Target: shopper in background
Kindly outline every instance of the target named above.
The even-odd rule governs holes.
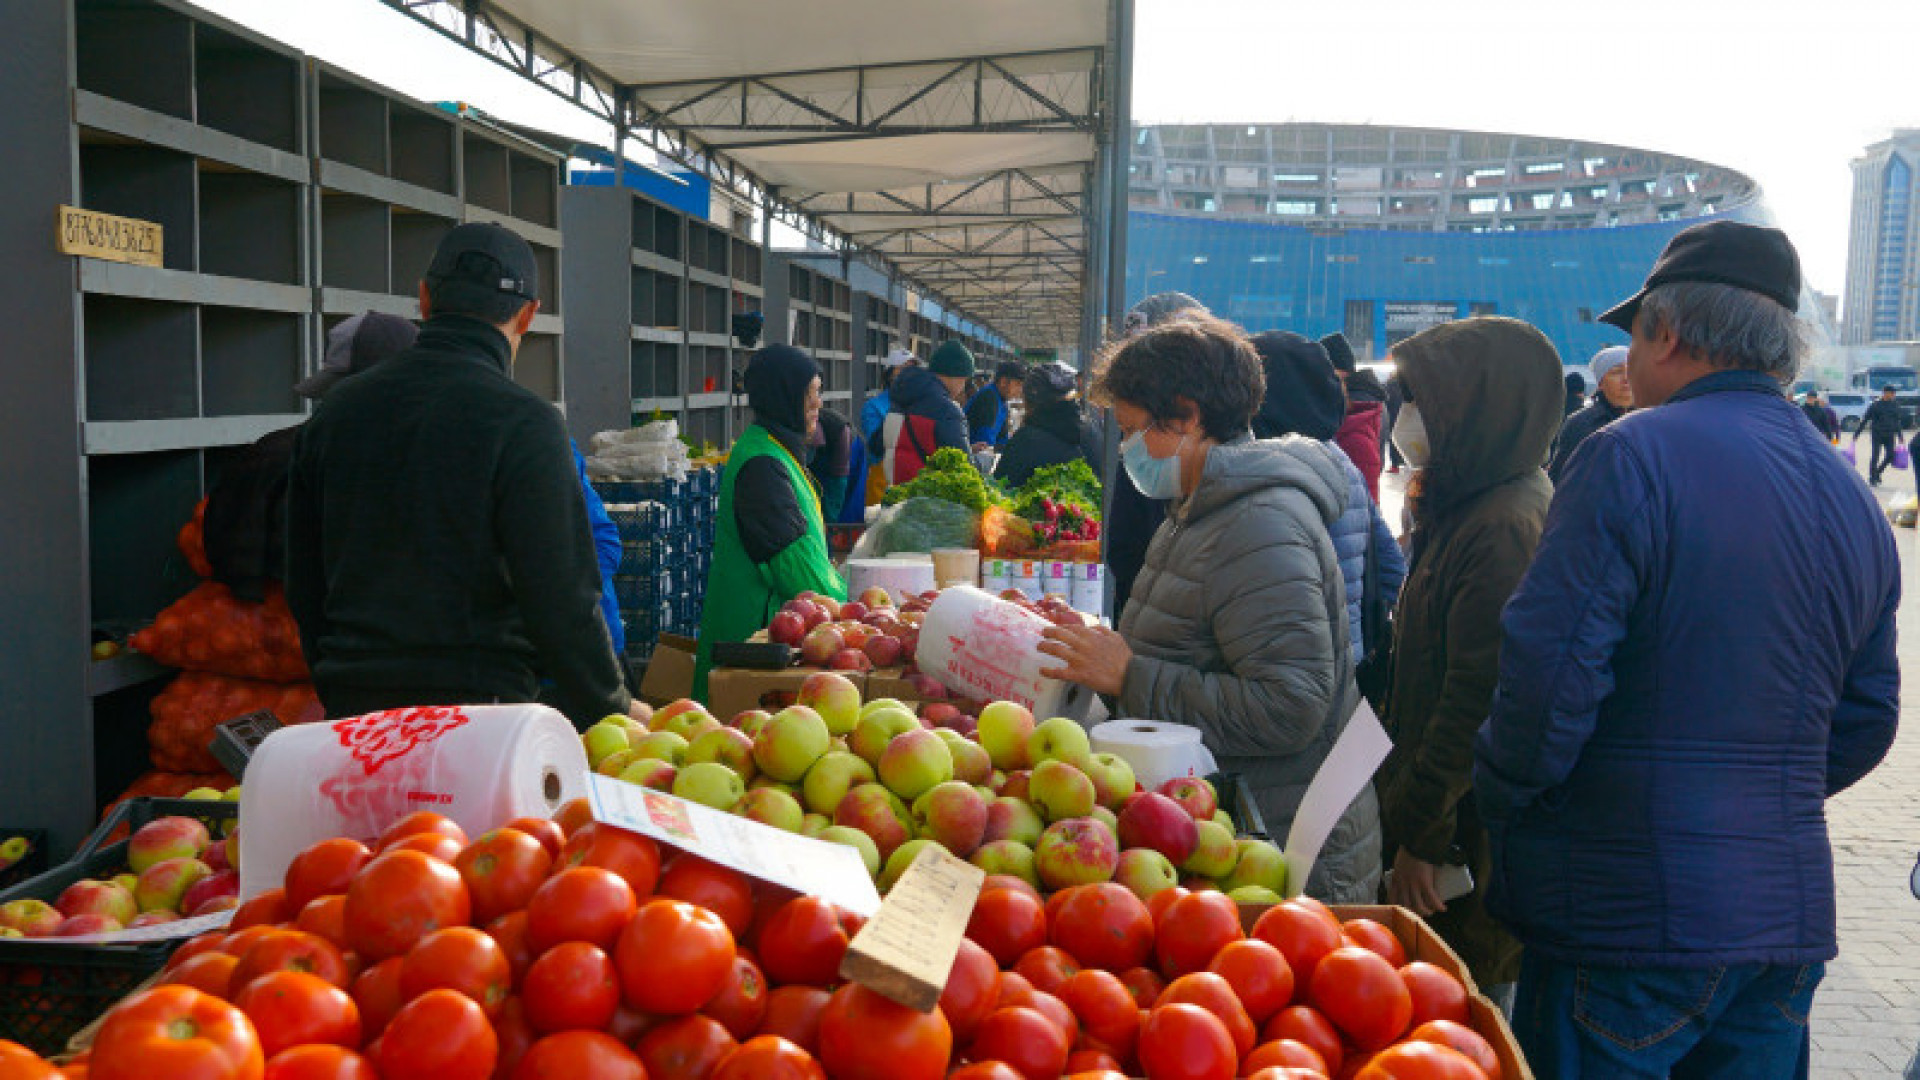
[[[897,348],[890,351],[882,361],[881,389],[866,401],[860,412],[861,437],[864,449],[866,493],[865,504],[878,505],[882,498],[888,482],[881,461],[882,434],[886,418],[891,409],[891,388],[902,368],[919,365],[919,359],[909,351]]]
[[[1475,979],[1496,1001],[1510,1002],[1519,963],[1519,945],[1486,911],[1483,898],[1491,875],[1487,838],[1472,792],[1472,739],[1489,711],[1501,649],[1499,614],[1532,558],[1553,494],[1543,466],[1562,418],[1562,365],[1549,339],[1529,324],[1499,317],[1477,317],[1433,327],[1396,345],[1393,352],[1406,395],[1395,437],[1414,472],[1407,489],[1414,520],[1412,569],[1395,618],[1391,688],[1383,721],[1395,747],[1377,777],[1388,862],[1393,872],[1387,899],[1425,916],[1468,965]],[[1441,897],[1437,879],[1447,865],[1465,866],[1475,881],[1474,891],[1452,900]]]
[[[1149,543],[1166,516],[1166,502],[1144,496],[1133,482],[1127,470],[1119,468],[1112,480],[1102,533],[1105,541],[1106,562],[1114,591],[1113,617],[1116,626],[1124,614],[1135,578],[1143,565]],[[1179,318],[1208,314],[1207,309],[1192,297],[1175,291],[1148,296],[1126,314],[1123,332],[1130,338]]]
[[[616,655],[624,658],[626,651],[626,636],[615,588],[615,581],[624,553],[624,548],[618,528],[609,515],[599,494],[592,486],[584,455],[570,439],[569,443],[580,482],[589,526],[593,537],[601,583],[600,610]]]
[[[1498,691],[1474,746],[1476,798],[1494,843],[1492,908],[1525,945],[1514,1027],[1533,1071],[1543,1078],[1646,1076],[1784,1077],[1807,1074],[1808,1015],[1826,963],[1836,956],[1834,875],[1823,804],[1880,763],[1894,739],[1900,704],[1896,628],[1901,566],[1888,522],[1868,489],[1783,397],[1805,347],[1793,309],[1801,292],[1797,257],[1783,232],[1718,220],[1682,231],[1667,246],[1640,292],[1601,318],[1632,333],[1628,371],[1638,411],[1592,435],[1567,471],[1531,567],[1505,610]]]
[[[1602,350],[1592,358],[1588,366],[1598,383],[1592,402],[1566,419],[1554,444],[1548,471],[1550,479],[1557,485],[1578,446],[1592,434],[1629,412],[1634,403],[1626,369],[1627,349],[1623,346],[1613,346]]]
[[[1384,431],[1386,391],[1372,371],[1358,371],[1354,353],[1344,334],[1334,333],[1320,339],[1319,343],[1327,353],[1345,392],[1347,403],[1345,417],[1333,440],[1362,473],[1370,499],[1377,503],[1379,498],[1379,479],[1384,463],[1380,447]]]
[[[1017,361],[1002,361],[996,367],[992,382],[972,396],[965,407],[974,450],[992,449],[998,451],[1005,447],[1009,434],[1009,402],[1021,401],[1026,367]]]
[[[1102,454],[1096,434],[1083,413],[1077,393],[1076,372],[1056,360],[1025,369],[1022,391],[1027,413],[1021,426],[1009,439],[995,469],[994,478],[1011,491],[1019,488],[1041,467],[1068,463],[1076,459],[1086,460],[1098,476]]]
[[[1861,433],[1871,433],[1871,456],[1869,470],[1869,484],[1878,487],[1883,472],[1894,460],[1894,448],[1904,442],[1905,412],[1898,403],[1894,387],[1889,385],[1882,388],[1881,397],[1869,405],[1854,433],[1852,445],[1857,446]]]
[[[1563,411],[1565,416],[1571,416],[1586,406],[1587,402],[1585,389],[1586,379],[1578,371],[1567,371],[1563,380],[1565,389]]]
[[[936,350],[928,367],[903,367],[893,382],[889,412],[882,429],[880,458],[888,487],[911,481],[937,449],[950,448],[966,453],[970,450],[966,420],[959,405],[975,366],[971,352],[958,340],[948,340]]]
[[[699,635],[693,697],[705,701],[714,644],[744,641],[766,626],[781,607],[803,591],[814,591],[843,602],[847,589],[829,557],[821,492],[804,463],[808,440],[822,417],[820,369],[812,358],[790,345],[770,345],[752,354],[744,376],[754,420],[733,446],[720,486],[716,533]]]
[[[1837,415],[1833,409],[1824,403],[1817,389],[1807,391],[1801,408],[1816,429],[1832,444],[1838,444],[1842,429]]]
[[[331,389],[297,439],[289,475],[287,596],[322,703],[333,717],[405,706],[534,700],[542,673],[554,681],[557,706],[580,728],[614,713],[646,714],[631,701],[600,610],[601,578],[578,476],[558,411],[510,378],[511,361],[539,306],[537,268],[527,242],[499,225],[472,223],[450,229],[436,250],[418,294],[424,324],[412,349]]]
[[[1385,422],[1382,432],[1382,452],[1387,463],[1384,473],[1398,474],[1405,460],[1391,440],[1391,433],[1404,401],[1404,387],[1397,374],[1389,377],[1385,384]]]
[[[1285,835],[1307,787],[1358,704],[1347,627],[1347,602],[1339,559],[1328,531],[1347,503],[1347,474],[1337,452],[1310,438],[1254,440],[1249,429],[1265,388],[1259,356],[1238,327],[1204,315],[1170,321],[1117,344],[1101,360],[1094,394],[1113,411],[1125,439],[1121,457],[1142,494],[1170,502],[1167,520],[1156,532],[1118,631],[1097,627],[1050,627],[1038,649],[1060,663],[1042,671],[1117,699],[1117,715],[1173,720],[1197,727],[1222,768],[1245,778],[1273,835]],[[1310,872],[1305,891],[1327,902],[1370,902],[1380,882],[1377,807],[1370,786],[1344,813]]]
[[[833,410],[822,407],[819,412],[817,422],[808,436],[806,464],[818,487],[826,522],[838,522],[847,499],[854,454],[854,435],[850,423]]]

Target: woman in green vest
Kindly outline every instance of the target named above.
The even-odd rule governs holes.
[[[814,361],[798,348],[772,344],[751,356],[744,379],[755,421],[735,442],[721,483],[715,541],[698,644],[694,697],[705,701],[713,643],[743,641],[766,626],[783,604],[809,589],[844,602],[847,588],[829,559],[820,494],[803,461],[822,406],[820,372]]]

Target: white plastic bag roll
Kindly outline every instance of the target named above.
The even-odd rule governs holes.
[[[1114,753],[1131,765],[1139,782],[1147,789],[1152,790],[1175,778],[1191,775],[1204,777],[1218,771],[1213,754],[1204,746],[1199,729],[1179,724],[1123,719],[1100,724],[1092,729],[1090,740],[1093,751]]]
[[[935,575],[931,560],[922,556],[916,559],[881,558],[877,559],[849,559],[846,566],[850,597],[856,598],[869,588],[877,586],[886,590],[897,605],[910,597],[935,589]]]
[[[1085,687],[1041,677],[1040,670],[1058,663],[1036,649],[1049,622],[1039,616],[974,588],[962,586],[944,590],[925,615],[915,659],[919,668],[960,696],[985,701],[1008,700],[1027,706],[1038,720],[1060,716],[1082,721],[1095,697]]]
[[[241,898],[246,899],[280,884],[293,857],[314,843],[338,835],[371,842],[405,814],[428,809],[453,819],[473,838],[519,816],[550,817],[568,800],[584,796],[588,763],[578,735],[563,715],[541,704],[410,708],[278,729],[261,744],[247,766],[241,801]]]

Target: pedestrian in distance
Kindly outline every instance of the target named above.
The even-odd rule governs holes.
[[[1489,719],[1474,741],[1476,799],[1494,848],[1491,908],[1525,946],[1513,1025],[1533,1071],[1544,1080],[1618,1076],[1805,1077],[1813,994],[1836,951],[1834,874],[1823,803],[1874,769],[1892,745],[1900,707],[1895,621],[1900,592],[1900,566],[1889,524],[1870,492],[1784,395],[1804,352],[1798,257],[1781,231],[1719,220],[1682,231],[1666,246],[1641,291],[1602,317],[1631,334],[1627,368],[1638,410],[1591,435],[1566,470],[1531,567],[1503,613],[1499,681]]]
[[[1881,397],[1869,406],[1854,434],[1852,445],[1857,446],[1861,434],[1866,431],[1871,437],[1871,455],[1869,467],[1869,484],[1878,487],[1885,469],[1893,463],[1895,446],[1904,445],[1905,413],[1896,400],[1895,389],[1891,385],[1883,387]]]
[[[1022,392],[1027,414],[1019,429],[1009,438],[995,468],[994,477],[1007,490],[1019,490],[1038,468],[1084,459],[1098,476],[1102,466],[1101,445],[1081,406],[1075,372],[1056,360],[1025,369]]]
[[[1566,419],[1555,442],[1548,470],[1549,478],[1557,484],[1574,452],[1592,433],[1622,417],[1633,407],[1632,393],[1625,365],[1628,351],[1624,346],[1612,346],[1597,353],[1588,365],[1599,384],[1591,403]]]
[[[992,382],[972,395],[965,408],[974,450],[1000,450],[1005,447],[1009,434],[1009,403],[1021,401],[1026,368],[1018,361],[1002,361],[996,367]]]
[[[912,481],[936,450],[950,448],[966,453],[970,450],[966,419],[960,405],[974,370],[974,357],[959,340],[947,340],[936,350],[927,367],[912,365],[901,368],[891,384],[889,411],[882,426],[879,457],[889,487]]]
[[[1806,392],[1802,408],[1809,420],[1820,433],[1832,444],[1837,445],[1841,434],[1841,426],[1837,415],[1832,408],[1824,403],[1817,389]]]
[[[1346,415],[1333,440],[1361,472],[1370,498],[1377,503],[1379,498],[1379,480],[1384,464],[1380,443],[1386,427],[1386,389],[1370,371],[1358,370],[1356,356],[1344,334],[1334,333],[1319,339],[1319,343],[1327,353],[1347,398]]]

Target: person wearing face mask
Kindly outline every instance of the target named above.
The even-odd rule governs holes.
[[[1591,403],[1567,418],[1555,443],[1548,471],[1550,478],[1557,486],[1575,450],[1591,435],[1629,412],[1634,404],[1626,368],[1627,350],[1623,345],[1600,350],[1588,365],[1599,384]]]
[[[1050,627],[1038,649],[1058,663],[1042,673],[1079,684],[1114,699],[1116,715],[1196,726],[1223,770],[1242,774],[1275,836],[1285,834],[1312,779],[1357,706],[1345,583],[1329,529],[1348,507],[1348,466],[1334,448],[1298,435],[1255,440],[1249,429],[1266,389],[1260,357],[1242,331],[1218,319],[1197,314],[1163,324],[1115,344],[1100,361],[1092,395],[1112,410],[1121,433],[1123,466],[1143,497],[1167,502],[1167,518],[1154,533],[1117,631],[1096,627]],[[1380,857],[1377,806],[1370,786],[1346,809],[1313,869],[1305,891],[1326,902],[1370,902],[1378,892]]]
[[[1510,1000],[1519,962],[1519,945],[1486,911],[1482,902],[1490,876],[1489,844],[1472,793],[1472,739],[1489,712],[1501,646],[1500,613],[1530,563],[1553,493],[1542,466],[1561,422],[1564,386],[1558,356],[1545,335],[1521,321],[1482,317],[1437,326],[1396,345],[1393,353],[1407,395],[1392,436],[1414,472],[1407,491],[1414,521],[1412,562],[1395,618],[1392,675],[1383,721],[1395,747],[1376,777],[1391,877],[1387,898],[1428,918],[1496,1001]],[[1441,896],[1437,877],[1445,865],[1466,865],[1475,883],[1473,892],[1450,900]]]
[[[754,421],[734,444],[721,482],[715,539],[697,648],[694,698],[705,699],[714,643],[744,641],[764,627],[784,604],[802,592],[811,590],[844,602],[847,587],[830,562],[820,490],[806,465],[808,442],[821,414],[821,377],[816,363],[803,351],[788,345],[769,345],[752,355],[744,377]]]

